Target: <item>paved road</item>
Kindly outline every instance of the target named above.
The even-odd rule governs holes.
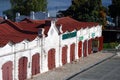
[[[90,67],[95,65],[101,62],[102,61],[103,62],[105,60],[110,58],[116,54],[110,53],[106,52],[108,53],[97,52],[99,53],[92,54],[87,56],[88,57],[81,58],[76,61],[75,61],[72,63],[68,63],[63,66],[57,68],[41,74],[41,73],[36,75],[31,78],[33,79],[26,79],[29,80],[65,80],[69,78],[70,76],[80,72],[82,72]]]
[[[120,57],[116,56],[114,57],[113,57],[104,62],[103,62],[98,65],[97,65],[90,69],[78,74],[73,76],[69,79],[66,80],[120,80]]]

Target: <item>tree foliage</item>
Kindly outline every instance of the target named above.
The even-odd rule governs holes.
[[[10,1],[12,5],[12,9],[16,12],[20,12],[22,14],[27,15],[31,12],[29,11],[36,11],[34,12],[39,11],[46,11],[47,5],[47,1],[45,0],[10,0]]]
[[[115,18],[116,16],[120,16],[120,0],[112,0],[112,3],[109,7],[109,12],[111,16]]]
[[[105,10],[103,6],[102,7],[102,3],[101,0],[72,0],[72,5],[65,11],[60,11],[60,13],[61,13],[65,16],[69,16],[77,20],[82,21],[87,21],[91,22],[89,21],[98,22],[102,22],[100,23],[104,24],[103,19],[105,22],[105,18],[104,20],[106,13],[105,15]],[[103,15],[104,13],[104,17]]]
[[[12,7],[10,10],[4,11],[4,15],[5,13],[8,17],[12,17],[13,18],[17,12],[21,13],[23,15],[29,15],[31,11],[36,11],[34,12],[41,11],[46,11],[47,9],[47,0],[10,0]]]

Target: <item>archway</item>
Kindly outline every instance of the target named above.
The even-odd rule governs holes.
[[[78,44],[78,56],[79,58],[82,57],[82,42],[81,40]]]
[[[87,40],[85,40],[83,46],[83,52],[85,58],[87,55]]]
[[[10,61],[6,62],[4,65],[3,63],[2,70],[2,80],[13,80],[12,69],[13,69],[13,65],[12,61]]]
[[[50,49],[48,52],[48,67],[50,71],[52,69],[55,68],[55,49]]]
[[[36,74],[40,73],[40,56],[38,52],[37,54],[33,55],[32,58],[32,75],[36,75]]]
[[[91,54],[92,48],[92,39],[88,40],[88,54]]]
[[[75,44],[74,43],[70,45],[70,62],[74,61],[75,59]]]
[[[103,48],[103,36],[99,37],[99,50],[100,52]]]
[[[27,61],[28,61],[27,57],[23,57],[19,59],[19,68],[18,72],[19,70],[19,76],[18,74],[19,80],[25,80],[27,77]]]
[[[69,47],[65,46],[63,47],[62,48],[62,63],[63,65],[67,63],[67,48]]]

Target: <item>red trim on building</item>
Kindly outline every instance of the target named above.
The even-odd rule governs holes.
[[[70,45],[70,62],[74,61],[75,59],[75,43],[74,43]]]
[[[99,50],[100,52],[103,48],[103,36],[99,37]]]
[[[83,44],[83,54],[85,58],[87,55],[87,40],[85,40]]]
[[[13,80],[12,69],[13,71],[13,65],[12,61],[10,61],[6,62],[4,65],[3,63],[2,70],[2,80]]]
[[[67,46],[63,46],[65,47],[62,47],[62,63],[63,65],[67,63],[67,51],[68,47]]]
[[[38,52],[37,54],[33,55],[32,58],[32,75],[36,75],[36,74],[40,73],[40,56]]]
[[[82,42],[81,40],[78,44],[78,56],[79,58],[82,57]]]
[[[52,69],[55,68],[55,49],[50,49],[48,52],[48,67],[50,71]]]
[[[19,73],[18,76],[19,80],[23,80],[27,79],[27,64],[28,60],[27,57],[23,57],[19,59],[19,68],[18,66],[19,70],[18,68]]]
[[[88,54],[91,54],[92,52],[92,39],[88,40]]]

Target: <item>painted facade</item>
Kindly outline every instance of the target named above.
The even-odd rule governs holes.
[[[39,21],[30,20],[26,19],[21,22],[15,22],[7,21],[0,24],[0,30],[1,30],[5,31],[1,27],[15,26],[10,29],[12,31],[10,37],[6,37],[2,39],[0,38],[1,47],[0,48],[0,80],[22,80],[33,77],[35,75],[39,73],[43,73],[45,72],[64,65],[64,64],[69,63],[83,57],[85,57],[89,55],[94,52],[93,50],[97,51],[101,51],[102,49],[103,42],[102,31],[102,26],[96,23],[88,22],[90,23],[84,22],[79,22],[72,19],[68,17],[64,17],[57,20],[48,20],[48,22],[44,21]],[[16,29],[13,32],[12,29]],[[36,27],[40,27],[38,28],[36,30]],[[8,31],[6,36],[7,36],[9,31]],[[19,36],[17,37],[12,37],[14,36]],[[44,22],[44,26],[43,27],[43,22]],[[17,31],[19,32],[14,32]],[[4,40],[3,42],[1,41]]]

